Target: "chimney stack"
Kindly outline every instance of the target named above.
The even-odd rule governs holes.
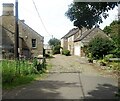
[[[12,3],[3,3],[3,16],[14,16],[14,4]]]

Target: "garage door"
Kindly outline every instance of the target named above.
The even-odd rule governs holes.
[[[74,49],[74,55],[80,56],[80,46],[75,46]]]

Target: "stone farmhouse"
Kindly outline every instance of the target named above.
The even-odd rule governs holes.
[[[43,47],[44,37],[39,34],[31,28],[26,24],[25,24],[24,20],[19,20],[18,24],[19,26],[19,54],[20,56],[24,56],[28,58],[35,57],[39,55],[42,55],[43,53]],[[2,47],[2,53],[6,55],[5,56],[11,57],[14,56],[15,34],[15,23],[14,8],[14,4],[10,3],[4,3],[3,6],[3,13],[1,17],[0,15],[0,25],[2,29],[2,33],[0,33],[2,37],[2,44],[1,49]]]
[[[105,37],[109,37],[97,26],[93,27],[95,28],[90,29],[82,28],[82,30],[77,29],[79,28],[74,28],[67,33],[66,35],[61,38],[61,47],[63,47],[63,49],[66,49],[70,51],[71,55],[77,55],[75,56],[85,57],[85,54],[83,48],[85,46],[87,46],[91,39],[94,38],[94,37],[99,35]]]

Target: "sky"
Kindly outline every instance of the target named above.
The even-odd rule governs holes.
[[[65,15],[65,13],[68,9],[68,5],[69,5],[74,1],[72,0],[39,0],[34,0],[35,3],[39,13],[42,20],[42,22],[41,23],[41,21],[36,11],[33,3],[32,0],[18,0],[19,4],[19,19],[21,20],[25,20],[25,23],[40,34],[40,35],[44,36],[44,42],[46,45],[48,41],[53,37],[59,39],[69,32],[69,30],[70,30],[76,26],[73,26],[73,22],[70,21]],[[113,11],[109,11],[109,18],[105,19],[101,25],[100,23],[100,28],[102,29],[107,25],[109,25],[112,21],[116,19],[118,14],[118,8],[116,7]],[[14,0],[0,0],[0,15],[2,15],[2,3],[13,3],[16,1]],[[47,32],[44,28],[44,27],[42,23],[43,22],[45,26],[45,27],[47,30]]]

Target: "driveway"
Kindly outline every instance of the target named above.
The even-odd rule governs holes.
[[[20,87],[16,89],[10,90],[12,91],[7,92],[3,95],[3,99],[46,99],[116,99],[115,94],[117,91],[118,82],[117,78],[116,78],[110,74],[104,72],[99,70],[99,67],[96,67],[88,63],[86,59],[75,56],[68,56],[68,57],[61,55],[55,55],[53,59],[47,60],[48,63],[53,65],[51,71],[50,69],[47,76],[42,80],[38,80],[34,82],[23,87]]]

